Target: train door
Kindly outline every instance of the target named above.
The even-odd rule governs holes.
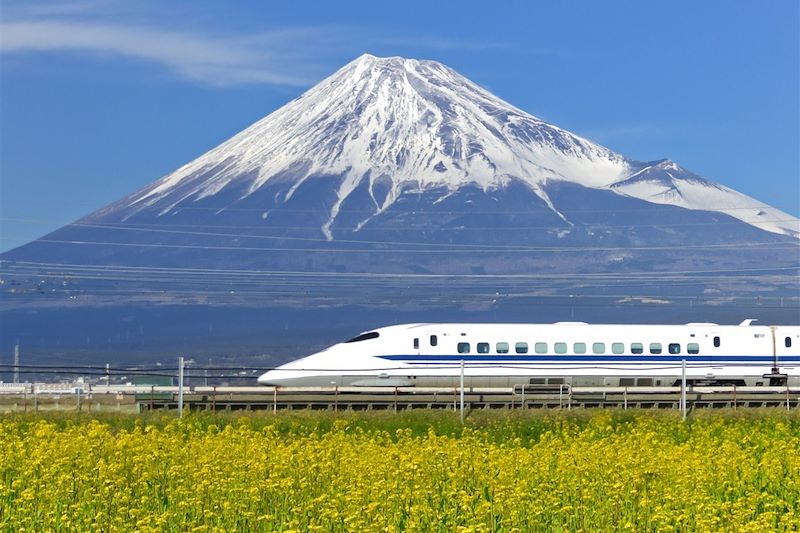
[[[440,335],[435,331],[428,330],[423,340],[427,352],[432,354],[438,353],[440,341]]]
[[[797,356],[800,356],[800,327],[784,326],[777,326],[775,329],[775,342],[777,354],[780,356],[792,357],[792,363]]]
[[[700,354],[707,354],[711,367],[705,371],[705,378],[712,382],[721,375],[724,375],[724,368],[721,362],[723,358],[722,355],[730,347],[726,347],[722,332],[719,330],[711,330],[706,336],[701,346]]]
[[[787,375],[787,384],[796,386],[800,385],[800,327],[778,327],[777,343],[778,351],[782,359],[783,370]]]
[[[442,353],[442,346],[444,346],[444,336],[440,331],[434,330],[426,330],[421,340],[424,349],[424,353],[429,354],[429,359],[435,359],[435,356]],[[436,377],[428,377],[425,384],[431,386],[446,386],[452,384],[452,380],[447,377],[440,376]]]
[[[789,384],[790,377],[792,384],[799,382],[800,369],[797,368],[800,360],[800,328],[791,326],[771,326],[773,338],[773,351],[775,359],[774,366],[779,369],[777,372],[773,371],[774,377],[770,382],[782,385]]]

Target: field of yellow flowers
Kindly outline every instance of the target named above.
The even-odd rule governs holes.
[[[373,415],[292,414],[244,418],[193,415],[179,421],[163,418],[6,417],[0,419],[0,522],[3,531],[510,531],[713,531],[797,531],[800,527],[800,417],[783,413],[732,414],[701,413],[684,423],[673,413],[598,412],[593,414],[473,413],[466,428],[459,425],[452,413],[377,414]]]

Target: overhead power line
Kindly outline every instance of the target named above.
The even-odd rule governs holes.
[[[371,232],[377,231],[386,232],[450,232],[544,230],[561,231],[568,229],[622,229],[645,228],[698,227],[741,225],[743,221],[738,220],[718,220],[707,222],[693,222],[677,223],[661,221],[656,223],[634,223],[618,224],[598,222],[590,223],[583,223],[573,226],[566,224],[556,226],[552,225],[507,225],[479,226],[437,227],[408,224],[398,227],[383,227],[377,228],[350,226],[336,226],[332,229],[336,231]],[[231,224],[226,225],[216,224],[153,223],[137,223],[126,221],[122,222],[102,222],[103,225],[126,227],[179,228],[203,228],[307,231],[320,229],[310,226],[297,226],[277,225],[267,222],[261,225]],[[0,220],[44,225],[63,224],[63,220],[51,219],[34,219],[10,217],[0,217]],[[776,218],[765,221],[771,223],[798,222],[797,218]],[[66,224],[71,227],[76,224]],[[281,208],[281,212],[287,211]]]
[[[469,279],[531,279],[572,278],[579,276],[583,279],[600,279],[637,276],[648,277],[670,275],[708,275],[754,273],[779,273],[800,272],[800,266],[756,268],[705,269],[691,270],[656,270],[609,273],[557,272],[501,274],[458,274],[367,272],[341,272],[285,270],[241,269],[201,268],[193,267],[159,267],[128,265],[105,265],[70,263],[18,261],[12,262],[6,261],[6,267],[13,267],[17,265],[29,265],[43,268],[80,268],[104,270],[122,269],[137,270],[159,273],[170,272],[183,274],[190,273],[206,274],[211,273],[239,274],[254,275],[339,278],[432,279],[462,278]]]
[[[88,245],[153,248],[211,250],[237,251],[246,252],[257,251],[291,253],[398,254],[409,254],[500,253],[530,253],[534,252],[565,253],[610,252],[624,253],[638,251],[675,251],[691,249],[711,250],[724,249],[740,250],[749,248],[754,249],[771,249],[800,248],[800,243],[784,242],[750,242],[711,244],[615,247],[589,246],[567,246],[563,247],[553,246],[511,246],[500,248],[489,245],[471,245],[465,250],[466,245],[458,245],[460,248],[447,248],[454,245],[447,245],[439,249],[364,248],[322,248],[265,247],[189,244],[141,243],[62,239],[38,239],[36,243],[44,243],[78,245]],[[405,245],[424,246],[411,243],[371,242],[363,242],[359,244]],[[296,240],[292,238],[268,237],[277,240]],[[351,245],[358,241],[350,241]]]
[[[227,211],[263,213],[272,211],[282,212],[321,214],[330,215],[330,209],[308,208],[297,208],[285,206],[245,207],[230,204],[214,206],[183,205],[159,206],[154,204],[140,206],[139,212],[146,209],[159,210],[163,212],[184,211],[208,211],[223,212]],[[472,209],[467,212],[460,210],[449,210],[418,204],[416,210],[414,205],[406,204],[407,209],[398,209],[391,213],[407,213],[439,215],[444,214],[462,215],[467,214],[531,214],[531,210],[522,210]],[[648,202],[647,206],[622,208],[588,208],[584,207],[564,210],[565,213],[621,213],[650,212],[681,209],[690,210],[677,205],[653,203]],[[707,205],[702,210],[698,209],[689,211],[719,213],[723,211],[755,211],[768,209],[778,212],[782,211],[769,205],[762,204],[754,206],[747,206]],[[376,209],[342,209],[339,214],[375,214]],[[72,206],[90,209],[96,209],[98,205],[82,204],[76,204]],[[543,212],[549,212],[548,208],[542,207]]]

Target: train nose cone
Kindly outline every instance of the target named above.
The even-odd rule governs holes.
[[[285,377],[281,380],[281,372],[272,370],[261,375],[257,380],[260,385],[275,386],[280,386],[285,384],[284,381]]]
[[[266,372],[258,378],[258,383],[262,385],[273,386],[291,386],[296,385],[304,379],[308,377],[308,372],[301,367],[292,363],[289,363]]]

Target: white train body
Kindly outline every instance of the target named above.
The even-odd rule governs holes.
[[[627,385],[672,386],[681,378],[683,361],[689,383],[758,385],[781,384],[800,385],[800,326],[756,326],[745,320],[739,327],[703,323],[680,325],[591,325],[582,323],[528,324],[404,324],[375,329],[311,355],[288,363],[259,377],[259,384],[282,386],[458,386],[463,372],[466,387],[508,387],[523,384],[564,384],[588,386],[622,386]]]

